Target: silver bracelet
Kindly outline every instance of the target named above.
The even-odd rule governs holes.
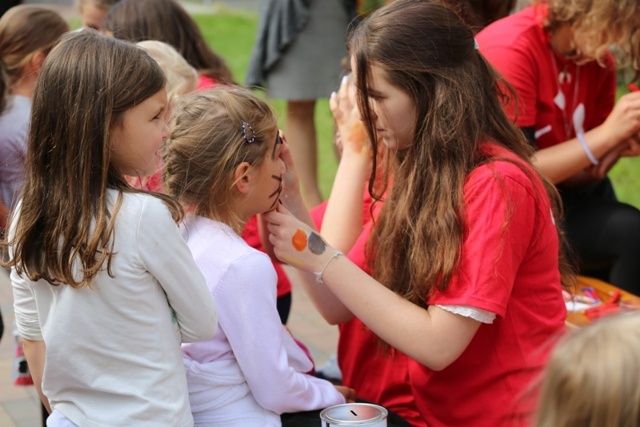
[[[576,138],[577,136],[577,138],[581,144],[584,151],[589,159],[593,165],[598,165],[599,163],[598,159],[596,158],[595,157],[589,148],[584,137],[584,133],[577,133]]]
[[[334,259],[342,255],[344,255],[344,253],[338,250],[336,250],[331,257],[324,266],[321,271],[313,273],[318,284],[324,284],[322,277],[326,269],[333,259]]]

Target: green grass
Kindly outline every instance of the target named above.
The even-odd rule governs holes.
[[[214,14],[194,14],[194,18],[212,48],[225,59],[232,71],[236,81],[241,84],[244,80],[250,55],[257,29],[257,17],[255,13],[238,11],[231,9],[217,8]],[[325,197],[329,195],[337,166],[332,144],[333,124],[327,100],[319,100],[316,109],[316,122],[318,134],[319,180],[321,189]],[[611,171],[610,176],[614,184],[619,199],[640,208],[640,158],[622,158]],[[284,101],[269,100],[280,120],[280,127],[284,128]],[[71,29],[80,27],[80,21],[73,18],[70,22]],[[625,93],[625,89],[620,89],[619,94]]]
[[[230,67],[237,82],[242,83],[244,79],[257,27],[257,17],[255,13],[238,12],[231,10],[224,10],[215,14],[199,15],[193,15],[196,21],[202,30],[213,49],[224,57]],[[316,123],[318,131],[319,161],[319,179],[321,188],[326,198],[329,194],[337,166],[332,144],[333,124],[327,100],[320,100],[316,108]],[[640,158],[624,158],[619,161],[610,173],[619,199],[640,208]],[[280,126],[284,127],[283,119],[284,102],[276,100],[268,100],[280,118]]]

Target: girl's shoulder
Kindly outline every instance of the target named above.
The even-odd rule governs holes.
[[[168,221],[175,225],[169,209],[161,199],[150,194],[139,192],[123,192],[122,195],[120,205],[118,209],[117,217],[119,221],[128,221],[143,222],[148,225],[159,224],[165,225]],[[111,189],[108,192],[110,212],[114,210],[118,197],[119,191]],[[163,230],[159,227],[158,231]]]
[[[181,226],[182,233],[196,260],[201,257],[205,259],[215,259],[216,263],[229,265],[238,263],[251,268],[258,268],[263,264],[270,265],[267,255],[249,245],[228,225],[218,221],[195,215],[187,215]]]
[[[465,182],[465,192],[474,187],[480,186],[486,189],[490,188],[492,183],[497,184],[501,188],[516,186],[531,189],[542,184],[541,180],[534,168],[527,162],[505,147],[495,144],[487,143],[481,145],[485,154],[489,157],[488,161],[478,166],[469,173]]]

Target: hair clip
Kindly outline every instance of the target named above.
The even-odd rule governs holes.
[[[250,144],[254,142],[255,140],[255,136],[253,128],[247,122],[243,121],[242,122],[242,127],[243,137],[246,143]]]
[[[477,41],[474,37],[474,48],[475,50],[479,50],[479,46]]]

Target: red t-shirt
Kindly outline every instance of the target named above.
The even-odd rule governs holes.
[[[408,368],[408,357],[392,349],[390,354],[382,347],[380,339],[356,317],[350,321],[339,325],[338,361],[342,374],[343,385],[353,388],[359,398],[384,406],[402,417],[413,426],[422,427],[426,426],[417,409],[415,399],[409,383]],[[365,271],[370,272],[365,257],[365,246],[373,224],[369,209],[371,201],[369,194],[365,191],[363,231],[348,255],[349,259]],[[326,202],[311,210],[312,218],[319,230],[326,210]],[[378,213],[382,204],[378,203],[374,208],[374,217]]]
[[[549,40],[549,35],[542,27],[547,14],[547,5],[543,3],[533,6],[493,23],[481,31],[476,37],[480,50],[485,57],[515,89],[518,96],[517,111],[513,102],[506,106],[506,111],[519,127],[535,127],[537,148],[545,148],[574,138],[577,130],[585,132],[603,123],[614,106],[616,90],[616,76],[613,58],[609,53],[605,59],[606,67],[602,67],[595,61],[579,66],[552,51]],[[560,88],[565,101],[564,112],[556,101]]]
[[[535,408],[536,396],[529,388],[540,373],[555,341],[565,330],[566,309],[562,296],[558,266],[558,237],[548,198],[541,182],[529,166],[524,166],[527,172],[511,162],[503,160],[488,163],[473,170],[466,180],[463,191],[466,225],[459,269],[445,292],[434,291],[427,304],[468,306],[489,311],[498,315],[492,324],[482,324],[469,345],[458,359],[442,371],[435,372],[414,361],[409,361],[411,383],[418,407],[429,426],[467,426],[486,427],[527,425],[527,419]],[[507,158],[524,165],[516,156],[500,146],[485,143],[484,148],[495,158]]]
[[[204,90],[205,89],[214,88],[218,86],[218,82],[214,79],[208,76],[203,75],[199,75],[197,84],[196,91]]]

